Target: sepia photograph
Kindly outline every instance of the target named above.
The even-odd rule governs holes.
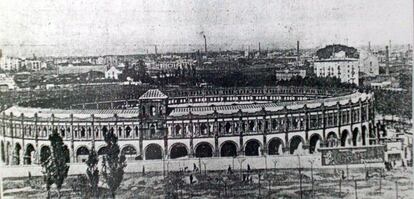
[[[413,108],[412,103],[414,8],[414,0],[116,0],[0,0],[0,199],[127,199],[131,198],[158,199],[378,199],[414,199],[413,162]]]

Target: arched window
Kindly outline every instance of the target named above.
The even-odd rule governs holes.
[[[155,106],[151,106],[150,108],[150,112],[151,116],[155,116],[156,109]]]

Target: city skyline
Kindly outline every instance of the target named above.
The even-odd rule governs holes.
[[[344,2],[340,1],[274,1],[270,2],[230,1],[226,2],[210,1],[185,1],[177,3],[160,0],[155,2],[143,1],[70,2],[45,0],[40,2],[6,1],[0,2],[1,7],[0,22],[0,48],[9,56],[30,56],[34,54],[41,56],[94,56],[110,54],[139,54],[154,51],[154,45],[158,45],[158,52],[188,52],[205,49],[203,35],[207,37],[208,48],[214,51],[248,48],[257,49],[260,41],[262,49],[271,48],[294,48],[298,39],[301,43],[301,48],[315,48],[334,43],[348,44],[352,46],[366,45],[369,40],[372,45],[387,45],[390,39],[394,45],[412,43],[412,1],[391,2],[385,1]]]

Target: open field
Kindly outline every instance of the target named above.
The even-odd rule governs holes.
[[[300,198],[300,177],[298,169],[270,169],[268,170],[256,170],[246,171],[232,170],[229,174],[228,170],[212,171],[176,171],[163,174],[162,172],[128,173],[124,176],[123,182],[117,192],[117,198],[287,198]],[[400,168],[383,172],[380,181],[380,168],[368,168],[369,178],[365,179],[364,169],[350,169],[348,177],[341,181],[338,170],[315,169],[313,173],[314,183],[314,192],[312,192],[312,176],[310,168],[302,170],[302,198],[312,198],[313,193],[316,198],[356,198],[355,194],[360,198],[396,198],[398,188],[398,198],[409,198],[414,195],[411,168]],[[4,198],[46,198],[46,191],[41,177],[30,177],[7,178],[3,179]],[[62,190],[63,194],[62,198],[88,198],[90,191],[88,187],[86,177],[81,175],[71,175],[66,180]],[[100,182],[101,198],[109,198],[105,184]],[[57,195],[54,188],[52,188],[52,197]],[[190,184],[190,175],[194,177]],[[355,193],[355,182],[358,188]],[[243,175],[245,175],[245,181],[243,181]]]

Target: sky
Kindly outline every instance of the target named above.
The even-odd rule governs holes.
[[[271,0],[173,0],[44,0],[0,0],[0,47],[5,55],[18,56],[30,56],[34,53],[38,56],[77,56],[115,54],[154,53],[154,45],[158,45],[158,52],[184,52],[202,50],[204,45],[203,34],[207,37],[208,49],[218,50],[253,49],[257,49],[260,41],[262,49],[285,48],[293,48],[299,39],[302,48],[313,48],[335,43],[347,44],[351,46],[366,45],[370,40],[372,45],[386,45],[390,39],[393,44],[405,44],[412,43],[413,35],[413,5],[411,0]]]

